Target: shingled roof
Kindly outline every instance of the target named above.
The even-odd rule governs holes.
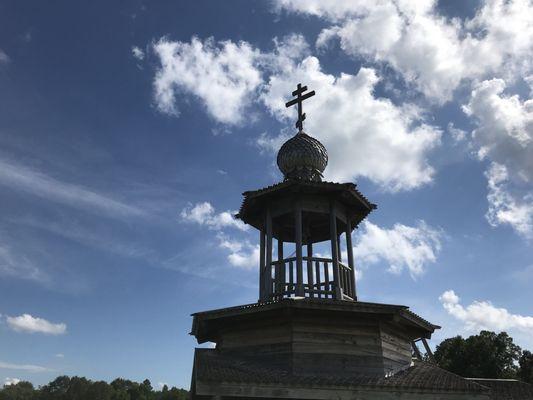
[[[327,299],[299,298],[286,298],[280,300],[265,302],[260,302],[232,307],[212,310],[192,314],[193,318],[193,325],[191,333],[196,336],[200,343],[208,339],[204,336],[205,332],[205,324],[212,320],[216,320],[222,318],[227,318],[249,314],[254,314],[260,311],[283,309],[289,308],[296,309],[317,309],[326,310],[330,312],[363,313],[371,315],[395,315],[406,323],[432,333],[441,327],[431,323],[410,310],[408,306],[356,301],[356,302]]]
[[[354,228],[373,210],[378,207],[369,201],[363,194],[358,191],[355,184],[351,183],[318,182],[299,180],[287,180],[268,187],[252,191],[247,191],[243,193],[244,198],[238,213],[235,217],[258,228],[258,224],[255,220],[257,211],[263,208],[260,205],[267,201],[282,197],[289,193],[314,194],[325,194],[336,198],[350,209],[351,216]]]
[[[533,400],[533,385],[513,379],[493,379],[471,378],[467,378],[468,380],[489,388],[491,395],[491,399],[498,400]]]
[[[271,384],[304,387],[335,387],[352,388],[357,387],[408,390],[406,389],[449,392],[470,393],[486,393],[489,389],[482,385],[466,379],[426,362],[417,362],[409,368],[401,370],[388,377],[357,375],[348,377],[338,376],[325,377],[307,376],[296,376],[278,368],[270,368],[263,363],[247,359],[240,359],[233,356],[228,356],[214,349],[196,349],[195,358],[195,381],[226,383],[251,384]]]

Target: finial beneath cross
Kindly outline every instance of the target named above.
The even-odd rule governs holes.
[[[296,98],[286,103],[286,107],[292,106],[297,103],[298,107],[298,119],[295,126],[299,129],[299,132],[302,132],[303,128],[303,122],[306,118],[306,114],[302,112],[302,102],[307,99],[315,95],[315,91],[313,91],[303,94],[307,89],[307,85],[302,87],[301,83],[298,83],[297,90],[292,92],[292,96],[297,96]]]

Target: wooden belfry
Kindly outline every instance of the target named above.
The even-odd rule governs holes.
[[[268,187],[244,193],[244,200],[236,217],[259,230],[260,253],[259,268],[259,301],[249,304],[201,312],[193,314],[192,333],[199,343],[211,342],[216,344],[215,348],[196,348],[191,383],[191,399],[318,399],[360,399],[371,400],[394,399],[399,392],[410,399],[471,399],[472,386],[460,378],[437,369],[431,364],[413,367],[412,351],[417,350],[415,342],[428,338],[439,328],[410,311],[407,306],[364,302],[357,298],[354,257],[352,253],[352,231],[376,207],[361,194],[353,183],[324,182],[321,177],[328,163],[327,151],[319,141],[303,132],[303,101],[315,95],[299,83],[286,107],[298,105],[297,133],[282,145],[277,156],[277,163],[284,177],[283,181]],[[466,395],[448,397],[448,386],[459,387]],[[427,397],[428,392],[439,396]]]
[[[244,193],[245,198],[237,217],[260,230],[260,301],[279,300],[288,297],[303,297],[357,301],[354,263],[351,232],[375,206],[366,200],[355,188],[353,184],[340,184],[321,182],[328,159],[325,147],[318,141],[303,132],[304,116],[302,102],[314,95],[314,91],[306,93],[307,87],[298,84],[297,90],[292,93],[296,98],[286,103],[287,107],[298,104],[298,133],[281,147],[277,159],[278,165],[284,175],[284,182],[269,188]],[[313,244],[329,240],[331,257],[319,257],[313,254]],[[285,243],[294,244],[294,252],[289,256],[285,256]],[[342,257],[342,247],[346,248],[346,261]],[[278,245],[274,249],[274,239]],[[342,234],[345,240],[341,243]],[[274,260],[275,249],[277,254]]]

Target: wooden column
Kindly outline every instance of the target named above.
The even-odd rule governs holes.
[[[313,269],[312,254],[313,256],[313,244],[308,242],[307,247],[307,270],[308,286],[309,290],[315,290],[314,286]],[[313,294],[309,294],[309,297],[315,297],[315,295]]]
[[[273,248],[272,227],[272,219],[269,207],[266,212],[266,257],[265,280],[265,294],[266,300],[270,300],[272,293],[272,252]]]
[[[340,284],[340,279],[338,259],[338,248],[337,225],[336,210],[333,200],[330,204],[330,229],[332,261],[333,275],[335,288],[334,289],[334,298],[337,299],[342,300],[342,294]]]
[[[296,296],[304,296],[303,277],[302,247],[302,213],[300,205],[296,205],[294,213],[295,227],[295,235],[296,257]]]
[[[338,258],[338,261],[342,263],[343,262],[342,259],[341,237],[341,233],[339,233],[337,239]]]
[[[260,249],[259,272],[259,283],[260,301],[265,301],[265,263],[265,233],[262,229],[260,232]]]
[[[279,268],[279,287],[278,291],[280,294],[280,299],[283,298],[283,293],[285,292],[286,288],[285,286],[286,280],[285,263],[283,261],[283,241],[282,241],[278,239],[278,261],[280,261]]]
[[[351,222],[348,217],[346,225],[346,238],[347,252],[348,264],[351,269],[351,280],[352,292],[354,301],[358,300],[357,299],[356,285],[354,260],[353,256],[352,237]]]

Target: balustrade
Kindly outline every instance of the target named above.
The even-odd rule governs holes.
[[[269,290],[271,300],[278,300],[289,297],[297,297],[302,290],[298,291],[298,285],[302,285],[303,289],[303,297],[329,299],[336,299],[336,292],[333,270],[333,260],[329,258],[317,257],[302,257],[302,263],[303,273],[300,275],[297,270],[297,257],[291,257],[280,260],[270,262],[271,274],[271,290]],[[354,300],[354,291],[351,267],[338,261],[340,292],[343,300]]]

